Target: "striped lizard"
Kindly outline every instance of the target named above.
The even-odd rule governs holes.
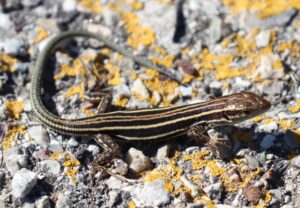
[[[90,117],[75,119],[64,119],[57,116],[48,111],[43,103],[41,94],[43,73],[47,67],[47,59],[55,46],[57,44],[64,39],[74,37],[84,37],[93,38],[103,42],[108,47],[115,50],[121,54],[146,67],[154,69],[171,77],[174,75],[168,74],[152,64],[150,60],[145,59],[135,56],[130,52],[122,48],[113,42],[105,38],[100,35],[84,31],[73,31],[69,32],[64,32],[53,38],[39,55],[32,73],[30,98],[33,110],[41,122],[47,127],[57,132],[68,135],[77,135],[86,136],[95,135],[97,139],[95,139],[105,150],[98,160],[103,160],[114,155],[118,148],[113,139],[117,138],[131,141],[138,140],[142,141],[176,137],[183,134],[194,135],[200,135],[209,129],[218,126],[235,124],[266,112],[271,106],[270,102],[259,96],[250,92],[243,92],[229,95],[216,99],[204,102],[179,106],[119,111],[98,113],[97,115]]]

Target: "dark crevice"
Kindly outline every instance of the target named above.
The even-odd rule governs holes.
[[[183,12],[183,8],[184,0],[180,0],[177,5],[176,25],[175,34],[174,32],[173,42],[175,43],[179,43],[181,39],[185,34],[186,29],[185,18]]]

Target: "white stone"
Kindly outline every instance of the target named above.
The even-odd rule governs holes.
[[[272,135],[269,134],[265,136],[262,140],[260,144],[260,146],[262,150],[266,150],[272,147],[273,146],[276,139],[276,137]]]
[[[137,174],[142,172],[145,170],[150,168],[151,164],[150,158],[144,155],[143,152],[138,150],[134,148],[130,148],[126,154],[126,161],[129,166],[129,168],[132,172]]]
[[[193,91],[191,86],[182,86],[181,84],[180,88],[179,88],[181,93],[183,97],[192,97],[192,93]]]
[[[64,2],[63,0],[62,7],[63,11],[67,12],[71,12],[75,10],[76,8],[77,3],[76,2],[75,0],[65,0]]]
[[[11,28],[13,25],[13,23],[10,18],[9,15],[1,13],[0,14],[0,28],[4,30],[6,30],[13,29]]]
[[[24,198],[31,190],[35,185],[37,181],[37,175],[36,173],[24,168],[23,168],[16,173],[12,180],[12,195],[16,198]]]
[[[270,132],[268,133],[276,132],[278,128],[278,124],[274,121],[271,122],[266,124],[261,124],[258,128],[259,131],[264,132]]]
[[[77,147],[79,144],[77,140],[73,137],[68,140],[67,145],[73,147]]]
[[[17,38],[10,38],[12,39],[7,39],[2,42],[0,42],[0,50],[1,48],[4,52],[5,53],[11,55],[17,55],[23,45],[23,41],[21,39]]]
[[[47,147],[50,143],[50,141],[48,133],[42,125],[37,125],[39,126],[31,126],[28,130],[28,132],[32,138],[33,138],[36,143],[42,146],[43,146]]]
[[[87,149],[87,150],[93,154],[93,156],[95,156],[100,152],[100,148],[96,145],[92,144],[90,144]]]
[[[164,185],[165,181],[163,180],[158,179],[153,181],[149,183],[145,183],[145,185],[136,188],[130,192],[137,207],[163,207],[170,202],[170,195],[168,191],[164,188]]]
[[[256,35],[255,39],[256,45],[258,48],[262,48],[267,46],[269,44],[270,40],[270,31],[268,30],[264,30],[262,31]]]
[[[150,97],[149,91],[148,90],[141,80],[140,79],[136,79],[133,83],[131,88],[131,92],[134,94],[138,94],[139,95],[144,99],[146,99]]]
[[[113,189],[120,190],[122,187],[122,181],[112,176],[107,180],[106,181],[106,185],[107,185],[109,189]]]
[[[38,163],[39,164],[42,166],[47,166],[45,167],[49,170],[48,171],[55,175],[59,174],[61,171],[61,166],[59,162],[55,160],[45,160]]]
[[[251,86],[251,82],[250,81],[245,79],[241,77],[237,77],[236,76],[235,81],[233,84],[237,87],[245,89]]]
[[[153,97],[156,102],[156,103],[160,103],[162,99],[160,93],[158,91],[154,91],[153,93]]]

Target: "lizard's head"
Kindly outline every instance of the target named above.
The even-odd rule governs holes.
[[[237,123],[259,115],[265,112],[271,107],[271,103],[265,99],[253,93],[249,92],[243,92],[235,94],[223,97],[226,98],[225,104],[223,108],[223,119],[228,121],[228,123]]]

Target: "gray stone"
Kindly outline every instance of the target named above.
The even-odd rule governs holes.
[[[39,197],[39,198],[35,200],[35,204],[36,208],[51,208],[51,204],[50,200],[48,196],[43,196]]]
[[[57,198],[57,199],[56,203],[55,208],[67,208],[71,207],[70,205],[70,201],[69,197],[62,193],[58,193]]]
[[[12,195],[16,198],[24,198],[31,190],[35,185],[37,181],[37,175],[36,173],[24,168],[23,168],[17,172],[16,173],[13,178],[12,181]]]
[[[223,188],[222,184],[220,183],[217,183],[210,185],[204,188],[203,191],[213,200],[220,200],[222,196]]]
[[[247,161],[248,165],[251,170],[254,170],[260,166],[259,162],[257,158],[249,155],[245,155],[245,157]]]
[[[17,148],[11,148],[9,149],[4,151],[3,158],[6,165],[7,170],[9,171],[12,176],[14,176],[15,173],[22,168],[27,167],[27,156],[22,154],[19,154]]]
[[[61,166],[59,162],[54,160],[45,160],[38,163],[38,164],[42,166],[45,166],[49,171],[51,173],[55,175],[59,174],[61,171]]]
[[[158,149],[156,154],[156,158],[159,162],[163,162],[168,160],[168,157],[170,153],[171,145],[169,144],[167,144],[163,146]]]
[[[291,164],[297,167],[298,168],[300,168],[300,155],[299,155],[295,157],[291,160]]]
[[[268,135],[265,136],[262,140],[260,144],[261,149],[263,150],[267,150],[273,146],[276,139],[277,138],[273,135],[268,134]]]

